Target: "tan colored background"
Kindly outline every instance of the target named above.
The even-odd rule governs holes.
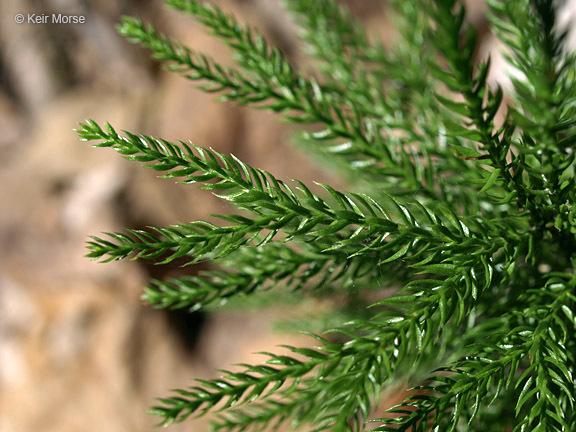
[[[84,258],[86,236],[125,227],[140,228],[150,225],[166,225],[205,218],[209,213],[228,212],[224,204],[199,189],[156,178],[153,172],[126,161],[109,149],[93,149],[77,140],[73,127],[86,118],[110,122],[117,128],[174,139],[191,139],[197,144],[235,155],[284,179],[290,176],[310,181],[330,178],[289,147],[290,128],[277,122],[273,115],[215,102],[215,96],[203,94],[177,75],[165,73],[148,58],[150,54],[117,36],[113,26],[122,14],[139,15],[194,48],[230,64],[229,52],[193,20],[166,10],[160,1],[1,0],[0,9],[0,432],[125,432],[153,430],[158,418],[144,414],[157,397],[167,395],[170,389],[192,385],[191,377],[216,377],[215,370],[235,363],[261,360],[253,352],[273,349],[278,343],[302,344],[302,338],[274,334],[269,328],[273,318],[294,312],[283,310],[222,312],[206,315],[169,314],[145,307],[139,300],[142,288],[150,278],[186,272],[175,265],[162,267],[133,262],[98,264]],[[217,3],[258,27],[296,58],[293,29],[275,0],[225,1]],[[15,13],[47,13],[84,14],[88,21],[83,25],[15,24]],[[205,420],[194,420],[171,428],[175,431],[205,431]]]

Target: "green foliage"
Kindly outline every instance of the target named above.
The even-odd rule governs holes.
[[[136,18],[123,18],[120,33],[151,50],[155,58],[208,91],[219,93],[222,100],[282,113],[286,121],[309,124],[301,138],[313,151],[337,162],[343,173],[364,180],[362,192],[343,192],[319,183],[316,192],[297,179],[288,184],[235,158],[196,145],[131,134],[87,120],[78,131],[80,138],[99,147],[111,147],[125,157],[185,183],[194,183],[235,205],[243,215],[218,215],[223,225],[201,222],[108,234],[90,240],[88,257],[109,261],[127,258],[156,260],[163,265],[179,258],[190,264],[208,260],[216,268],[183,278],[152,282],[142,297],[153,306],[195,309],[220,306],[230,299],[269,291],[322,295],[347,293],[361,299],[367,290],[396,286],[398,292],[354,313],[352,321],[314,337],[320,345],[314,348],[287,347],[294,356],[267,354],[267,360],[181,390],[151,410],[165,425],[216,410],[213,428],[219,431],[267,430],[285,422],[314,430],[359,431],[374,423],[377,431],[576,431],[575,393],[576,331],[576,218],[574,173],[576,109],[576,58],[564,48],[565,35],[556,26],[557,2],[545,0],[489,1],[489,14],[495,33],[509,48],[508,60],[523,76],[514,79],[508,110],[502,110],[503,89],[488,86],[489,63],[476,64],[477,34],[465,19],[463,3],[455,0],[392,1],[401,36],[391,51],[371,42],[350,14],[331,0],[286,0],[286,6],[300,27],[306,51],[318,62],[316,79],[295,70],[279,49],[271,47],[259,33],[213,5],[191,1],[166,0],[170,6],[191,15],[234,50],[237,68],[227,68],[165,36]],[[384,415],[375,413],[383,390],[406,380],[415,384],[414,393]]]

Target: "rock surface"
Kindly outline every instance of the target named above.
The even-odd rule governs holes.
[[[112,29],[121,14],[139,14],[170,34],[223,62],[231,63],[230,52],[190,19],[162,9],[159,2],[114,1],[102,0],[86,3],[74,0],[46,1],[39,12],[37,2],[8,0],[0,3],[0,14],[6,22],[0,26],[0,175],[0,428],[1,432],[131,432],[153,430],[158,418],[144,414],[157,397],[168,395],[170,389],[192,385],[191,377],[217,377],[215,370],[241,362],[261,360],[253,352],[273,349],[280,343],[302,344],[301,338],[278,337],[269,329],[273,319],[283,312],[224,311],[203,316],[172,315],[145,307],[139,300],[141,289],[151,277],[183,272],[177,266],[160,267],[131,262],[98,264],[84,258],[87,235],[129,227],[162,226],[206,218],[209,213],[226,213],[230,209],[207,192],[156,178],[155,173],[126,161],[109,149],[93,149],[77,140],[73,128],[86,118],[113,124],[117,128],[175,139],[190,140],[227,154],[232,153],[283,178],[290,176],[327,181],[327,177],[289,147],[289,129],[272,115],[217,102],[215,97],[195,89],[184,78],[161,71],[148,59],[148,53],[128,44]],[[269,1],[229,1],[218,2],[286,44],[293,40],[284,17],[276,15],[280,9]],[[36,26],[13,23],[15,13],[44,13],[59,12],[84,14],[89,18],[85,26]],[[207,429],[202,418],[171,427],[175,432]]]

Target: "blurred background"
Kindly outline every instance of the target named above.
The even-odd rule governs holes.
[[[166,9],[160,0],[1,0],[0,13],[0,432],[111,432],[152,431],[159,419],[145,413],[157,397],[168,395],[170,389],[191,386],[193,377],[218,377],[217,370],[239,362],[259,362],[262,358],[252,352],[277,350],[280,343],[299,345],[310,341],[272,331],[273,318],[294,318],[299,313],[307,314],[311,307],[231,310],[205,314],[154,310],[140,303],[139,296],[148,280],[197,270],[174,265],[156,266],[142,262],[95,263],[84,257],[87,235],[123,229],[172,224],[204,219],[209,213],[227,213],[225,205],[207,192],[156,177],[153,172],[126,161],[110,149],[93,149],[78,140],[73,130],[85,118],[113,124],[116,128],[173,139],[193,140],[196,144],[234,155],[283,179],[335,181],[290,147],[290,127],[280,124],[273,114],[219,103],[214,96],[198,91],[182,77],[165,72],[151,60],[149,53],[118,36],[114,27],[121,15],[137,15],[193,48],[231,65],[230,52],[193,20]],[[294,29],[276,0],[221,0],[216,3],[257,27],[297,62]],[[14,17],[19,13],[82,15],[87,18],[84,24],[17,24]],[[382,22],[383,3],[359,1],[352,5],[355,12],[378,27]],[[202,418],[171,427],[175,431],[207,430]]]
[[[194,271],[174,265],[162,267],[143,262],[94,263],[84,257],[87,235],[155,225],[163,226],[203,219],[207,214],[228,212],[226,206],[206,192],[155,177],[154,173],[126,161],[109,149],[94,149],[78,141],[73,130],[85,118],[111,123],[115,128],[193,142],[237,157],[278,177],[341,183],[290,146],[291,129],[269,113],[218,103],[214,95],[203,94],[178,75],[166,73],[149,58],[149,53],[128,43],[116,34],[115,26],[121,15],[138,15],[179,40],[225,64],[232,64],[229,51],[194,21],[166,9],[160,0],[1,0],[0,5],[0,432],[125,432],[153,430],[158,418],[144,414],[158,396],[168,395],[169,389],[191,385],[193,377],[217,377],[216,369],[236,363],[261,361],[253,352],[277,350],[277,344],[310,344],[306,338],[272,332],[272,321],[279,318],[293,319],[323,309],[319,304],[270,308],[257,311],[246,309],[193,314],[154,310],[141,304],[139,297],[147,280]],[[217,4],[258,28],[297,64],[301,61],[294,28],[276,0],[216,0]],[[391,32],[384,1],[350,0],[345,3],[362,20],[373,37],[389,41]],[[19,13],[85,15],[84,24],[16,24],[14,17]],[[170,428],[174,431],[206,431],[205,420],[199,418]],[[471,1],[470,19],[479,27],[483,28],[483,2]],[[493,40],[486,31],[485,45],[489,51]]]

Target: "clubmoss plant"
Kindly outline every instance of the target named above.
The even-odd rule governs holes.
[[[86,121],[78,130],[80,138],[98,147],[111,147],[127,158],[163,173],[163,177],[201,186],[238,207],[242,214],[221,215],[222,225],[202,222],[108,234],[90,240],[88,257],[109,261],[127,258],[156,260],[163,264],[179,258],[191,263],[210,260],[214,269],[179,279],[152,281],[142,298],[154,307],[195,309],[219,305],[227,298],[256,295],[265,290],[289,291],[304,296],[320,293],[377,293],[380,287],[398,287],[395,294],[379,300],[330,332],[315,334],[317,348],[288,347],[295,356],[268,355],[268,360],[176,392],[151,410],[165,425],[216,410],[212,425],[215,431],[273,430],[284,421],[305,430],[356,431],[576,431],[575,394],[576,217],[574,171],[576,132],[576,65],[574,55],[565,49],[566,34],[556,24],[560,0],[489,0],[489,15],[493,31],[507,47],[508,61],[516,68],[507,108],[503,107],[503,90],[487,84],[490,62],[476,62],[477,33],[465,20],[464,5],[458,0],[391,0],[400,36],[391,50],[370,40],[349,13],[331,0],[285,0],[285,5],[300,26],[303,43],[318,67],[314,75],[296,71],[280,50],[270,46],[260,34],[212,4],[186,0],[166,0],[170,6],[192,16],[233,49],[237,66],[231,69],[163,35],[137,18],[124,18],[118,29],[131,41],[151,50],[155,59],[228,102],[279,112],[286,121],[304,124],[300,140],[357,181],[353,192],[343,192],[323,183],[312,187],[297,180],[286,182],[230,156],[196,145],[139,135]],[[415,391],[385,414],[377,410],[381,393],[399,377],[413,383]]]

